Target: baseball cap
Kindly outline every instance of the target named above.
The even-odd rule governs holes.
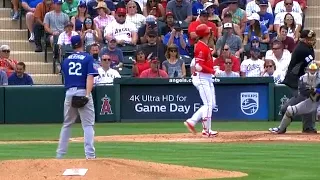
[[[61,0],[53,0],[53,3],[56,4],[63,4],[63,1]]]
[[[303,30],[301,33],[300,38],[309,38],[316,37],[316,35],[314,31],[310,30]]]
[[[227,23],[223,24],[223,26],[224,29],[230,28],[234,28],[233,27],[232,23]]]
[[[268,5],[268,0],[260,0],[259,3],[259,5]]]
[[[166,14],[166,17],[170,16],[174,16],[172,12],[170,11],[169,10]]]
[[[226,12],[224,16],[226,18],[227,17],[232,18],[232,13],[230,12]]]
[[[116,14],[125,15],[126,15],[127,11],[126,13],[126,9],[121,7],[122,8],[117,8],[116,13]]]
[[[159,63],[160,61],[155,57],[154,57],[151,59],[151,63]]]
[[[152,23],[156,22],[156,17],[152,15],[148,15],[146,18],[146,23],[149,23],[147,24]]]
[[[146,34],[150,37],[154,37],[158,36],[158,33],[156,31],[152,30],[150,31]]]
[[[110,42],[115,41],[116,41],[116,38],[114,37],[113,36],[110,40]]]
[[[211,2],[207,2],[205,3],[204,4],[203,9],[205,10],[209,7],[215,5]]]
[[[78,7],[87,7],[86,2],[84,1],[80,1]]]
[[[81,42],[81,36],[80,35],[76,35],[71,37],[71,42],[72,46],[78,46]]]
[[[200,12],[200,16],[208,16],[209,14],[210,13],[206,10],[201,10]]]
[[[251,20],[255,20],[260,21],[260,18],[259,14],[255,13],[253,13],[246,19]]]
[[[1,51],[6,50],[10,50],[10,46],[8,45],[1,45],[0,48]]]
[[[255,36],[253,36],[250,38],[250,42],[255,41],[259,41],[259,37]]]

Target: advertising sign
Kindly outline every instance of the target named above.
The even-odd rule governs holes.
[[[193,85],[187,84],[181,85],[166,86],[158,85],[141,85],[137,86],[127,85],[122,85],[120,98],[121,100],[121,119],[157,119],[161,120],[180,119],[186,119],[191,117],[193,113],[199,109],[202,105],[202,101],[200,98],[199,93]],[[216,107],[213,108],[213,113],[212,120],[260,120],[267,121],[268,119],[268,84],[249,85],[230,85],[220,84],[215,86],[216,92]]]

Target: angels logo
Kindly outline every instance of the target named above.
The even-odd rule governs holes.
[[[101,99],[102,103],[101,108],[100,115],[103,115],[107,114],[109,115],[113,114],[111,104],[110,105],[111,98],[110,98],[106,95]]]
[[[281,104],[279,106],[279,110],[278,115],[281,116],[282,114],[281,110],[282,106],[288,102],[289,98],[285,95],[280,99]]]
[[[247,115],[253,115],[258,111],[259,107],[259,93],[255,92],[245,92],[240,94],[240,103],[242,112]]]

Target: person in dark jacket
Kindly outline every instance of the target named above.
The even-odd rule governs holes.
[[[314,31],[310,30],[303,30],[301,33],[300,40],[292,54],[291,60],[284,80],[285,81],[281,82],[290,88],[293,96],[281,109],[282,115],[284,115],[286,111],[288,106],[292,106],[302,101],[298,96],[298,87],[299,79],[305,72],[306,67],[315,59],[314,48],[316,41],[316,35]],[[315,125],[313,119],[313,113],[312,113],[302,115],[302,120],[303,126],[302,131],[307,133],[311,132],[312,133],[316,132]],[[281,130],[281,132],[279,128],[270,128],[269,131],[277,133],[285,133],[286,129]]]

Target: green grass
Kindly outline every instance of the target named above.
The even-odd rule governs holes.
[[[227,180],[318,180],[320,176],[320,144],[314,143],[129,143],[110,142],[106,143],[96,143],[97,156],[101,157],[123,158],[141,160],[165,163],[218,169],[233,170],[248,173],[249,177],[239,178],[233,178]],[[138,123],[118,124],[97,124],[96,129],[96,135],[129,134],[154,133],[170,133],[187,132],[181,123]],[[1,140],[45,139],[57,139],[61,125],[0,125]],[[0,146],[0,159],[8,159],[51,158],[55,156],[55,150],[58,144],[4,144]],[[214,127],[220,131],[245,130],[265,130],[278,124],[278,122],[221,122],[217,123],[213,123]],[[68,152],[67,158],[83,158],[83,143],[71,143]],[[73,136],[82,136],[81,126],[76,125],[73,130]],[[301,130],[301,123],[296,122],[291,125],[289,130]]]

